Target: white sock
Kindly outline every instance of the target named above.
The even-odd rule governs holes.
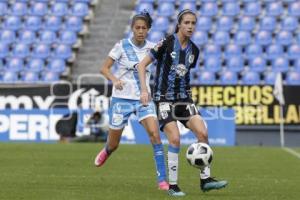
[[[179,147],[174,147],[170,145],[169,144],[168,151],[168,167],[169,179],[169,183],[170,185],[174,185],[177,184],[178,178],[178,159]]]
[[[206,166],[203,170],[200,170],[200,178],[202,179],[206,179],[210,177],[210,166]]]

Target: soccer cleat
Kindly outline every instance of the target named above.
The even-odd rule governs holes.
[[[165,191],[169,190],[169,185],[166,181],[162,181],[158,183],[159,190],[164,190]]]
[[[210,177],[206,179],[200,179],[200,187],[203,192],[205,192],[215,189],[220,189],[225,187],[228,183],[227,181],[219,181],[213,178]]]
[[[185,193],[181,191],[177,184],[175,185],[170,185],[169,187],[168,194],[171,196],[185,196]]]
[[[109,156],[104,147],[98,154],[95,159],[95,163],[94,161],[96,167],[99,167],[103,165]]]

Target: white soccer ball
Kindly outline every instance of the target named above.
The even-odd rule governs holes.
[[[212,160],[213,156],[213,152],[209,145],[208,145],[205,143],[192,143],[188,148],[186,152],[186,157],[189,164],[197,168],[201,169],[210,164]]]

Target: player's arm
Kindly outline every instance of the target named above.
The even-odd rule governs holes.
[[[146,67],[150,64],[152,63],[152,57],[151,59],[150,55],[146,55],[143,59],[138,65],[138,71],[140,83],[141,89],[141,102],[143,105],[147,105],[150,98],[149,96],[150,94],[148,92],[146,82]]]
[[[117,88],[115,89],[120,89],[120,91],[123,87],[123,82],[115,77],[111,72],[111,69],[115,61],[110,57],[108,56],[105,60],[100,70],[100,73],[104,76],[109,80],[112,81],[113,85]]]

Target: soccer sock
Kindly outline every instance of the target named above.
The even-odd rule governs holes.
[[[156,166],[157,176],[158,182],[165,181],[166,179],[166,171],[164,155],[163,145],[161,144],[153,144],[154,158]]]
[[[200,178],[202,179],[206,179],[210,177],[210,166],[206,166],[206,167],[203,168],[205,169],[201,169],[200,172]]]
[[[168,164],[169,180],[169,184],[172,185],[173,185],[177,184],[178,176],[178,156],[180,148],[179,147],[175,147],[171,145],[169,145],[168,148]]]

